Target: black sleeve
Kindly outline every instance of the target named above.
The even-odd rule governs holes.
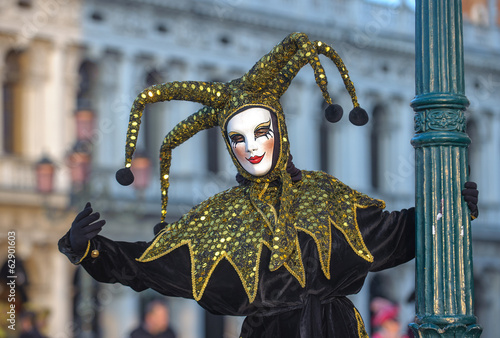
[[[393,267],[411,260],[415,257],[415,212],[414,208],[406,209],[396,212],[388,212],[376,207],[370,207],[366,208],[357,208],[357,220],[364,240],[367,247],[374,257],[374,261],[369,271],[377,271]]]
[[[90,241],[90,248],[83,260],[72,252],[67,233],[59,242],[59,250],[69,258],[72,263],[76,264],[80,263],[95,280],[106,283],[119,283],[130,287],[136,291],[140,291],[151,288],[165,295],[192,298],[191,278],[189,252],[186,246],[181,247],[166,255],[150,262],[140,262],[136,260],[146,249],[151,244],[146,242],[125,242],[113,241],[101,236],[97,236]],[[92,255],[92,251],[99,254]]]

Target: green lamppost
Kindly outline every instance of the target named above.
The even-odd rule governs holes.
[[[473,313],[473,277],[469,211],[460,193],[467,179],[467,150],[470,140],[465,131],[466,121],[464,112],[469,103],[464,92],[462,26],[462,0],[416,0],[416,96],[412,103],[415,114],[415,135],[412,141],[416,154],[416,234],[417,240],[416,277],[416,322],[410,325],[417,337],[479,337],[482,331]]]

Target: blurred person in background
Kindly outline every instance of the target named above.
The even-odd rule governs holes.
[[[174,332],[170,327],[170,319],[168,306],[160,300],[154,300],[147,304],[145,310],[143,320],[140,326],[131,332],[130,338],[175,338],[176,336]]]
[[[35,313],[30,311],[26,311],[21,314],[20,318],[20,322],[21,332],[19,338],[45,338],[40,332],[38,328],[37,317]]]
[[[373,338],[409,338],[408,335],[401,333],[401,325],[398,318],[399,312],[399,307],[395,304],[388,300],[377,296],[371,303],[371,309],[373,313],[372,324],[374,331]]]

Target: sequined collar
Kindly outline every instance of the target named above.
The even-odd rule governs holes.
[[[214,270],[222,259],[228,260],[236,271],[251,302],[255,299],[259,280],[259,268],[266,268],[267,264],[260,265],[261,254],[264,246],[275,252],[279,252],[275,238],[278,235],[271,225],[276,219],[276,207],[280,201],[280,187],[268,187],[263,194],[257,197],[262,203],[256,207],[250,197],[252,186],[238,186],[211,197],[194,208],[177,222],[170,225],[160,232],[153,242],[137,261],[146,262],[155,260],[183,245],[189,246],[191,262],[193,298],[200,300]],[[330,279],[332,227],[337,228],[344,236],[356,254],[368,261],[373,261],[373,257],[365,245],[356,221],[356,209],[374,205],[383,208],[385,203],[370,198],[348,187],[325,173],[303,171],[303,179],[292,186],[292,204],[287,219],[287,231],[303,231],[314,239],[317,247],[324,275]],[[300,248],[297,236],[293,236],[293,249],[283,265],[299,282],[304,288],[305,284],[305,275]]]

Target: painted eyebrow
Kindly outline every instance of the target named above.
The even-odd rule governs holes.
[[[270,120],[266,122],[264,122],[256,126],[255,130],[258,130],[259,128],[266,127],[270,127],[271,123],[271,120]]]
[[[240,133],[234,132],[229,132],[228,135],[230,137],[237,135],[242,135]]]
[[[270,127],[271,124],[271,120],[264,122],[260,124],[255,127],[255,130],[257,130],[263,127]],[[242,134],[234,131],[232,131],[228,133],[228,136],[231,137],[235,135],[240,135]]]

